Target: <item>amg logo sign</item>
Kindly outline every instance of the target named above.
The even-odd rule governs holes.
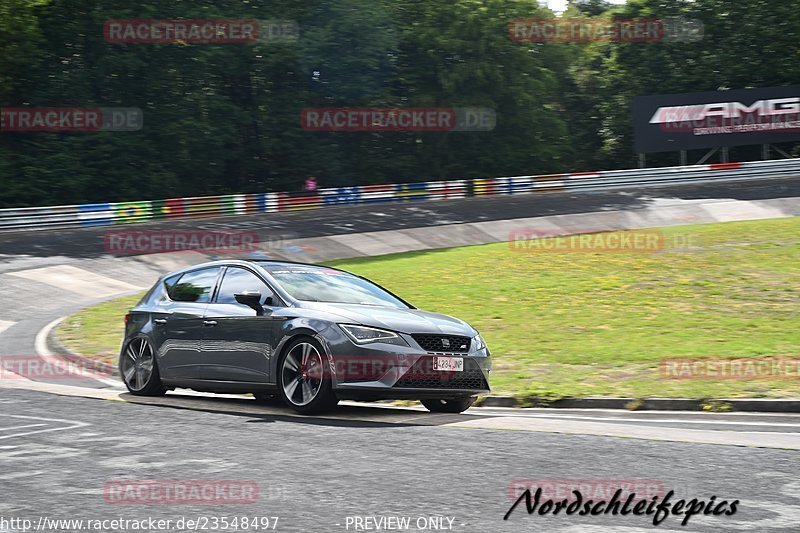
[[[712,148],[716,147],[800,141],[800,86],[786,86],[780,87],[635,97],[632,102],[635,139],[635,151],[642,153]]]
[[[800,112],[800,97],[758,100],[749,106],[739,102],[731,102],[696,105],[661,107],[656,110],[649,122],[654,123],[663,123],[704,120],[709,117],[720,117],[726,119],[740,118],[745,115],[754,114],[765,116],[795,114]]]

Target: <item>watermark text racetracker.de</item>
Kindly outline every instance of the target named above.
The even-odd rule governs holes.
[[[107,42],[117,44],[158,44],[172,43],[195,44],[219,44],[294,41],[298,39],[300,31],[297,22],[290,20],[271,19],[267,20],[243,19],[180,19],[164,20],[142,19],[106,20],[103,29],[104,38]]]
[[[659,373],[663,379],[687,380],[691,379],[704,380],[744,380],[767,379],[800,379],[800,357],[724,358],[709,357],[692,359],[680,358],[670,358],[662,359],[659,364]]]
[[[0,110],[0,132],[86,132],[109,131],[137,131],[143,128],[143,115],[141,109],[132,107],[3,107]]]
[[[627,19],[559,17],[560,18],[532,18],[511,20],[508,25],[508,34],[511,41],[518,42],[562,43],[571,42],[637,42],[642,43],[665,42],[694,42],[702,39],[704,32],[702,21],[675,17],[660,19],[645,19],[641,18]]]
[[[258,231],[220,230],[120,230],[106,232],[103,237],[104,252],[115,255],[139,255],[169,252],[190,251],[203,251],[221,253],[249,252],[260,249],[259,244],[261,240]],[[272,238],[261,245],[271,248],[282,246],[281,239]]]
[[[258,502],[260,495],[260,488],[258,483],[254,481],[224,480],[113,480],[105,483],[103,490],[105,502],[111,504],[127,504],[150,505],[160,504],[175,505],[198,504],[252,504]]]
[[[619,489],[623,498],[631,494],[638,494],[646,498],[661,496],[665,493],[665,486],[662,480],[640,478],[632,479],[587,479],[516,479],[511,481],[508,486],[508,496],[510,501],[515,501],[527,490],[542,489],[542,498],[574,501],[575,497],[573,491],[579,491],[586,497],[597,499],[608,499]]]
[[[343,108],[304,108],[301,112],[301,126],[304,130],[315,132],[411,132],[492,131],[496,125],[496,114],[494,110],[485,108]]]
[[[511,230],[508,240],[510,249],[515,252],[537,253],[541,252],[562,253],[573,252],[596,253],[652,253],[668,250],[688,249],[697,245],[697,235],[674,233],[668,234],[660,230],[637,230],[609,231],[587,229],[573,230],[567,235],[561,230]]]
[[[89,359],[83,359],[79,361],[71,361],[41,357],[37,355],[18,355],[0,357],[0,381],[24,379],[67,382],[71,381],[84,382],[87,377],[98,378],[111,378],[113,374],[112,366],[107,364]]]

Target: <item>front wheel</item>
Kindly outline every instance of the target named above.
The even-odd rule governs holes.
[[[278,380],[280,394],[286,404],[298,413],[305,414],[313,414],[325,412],[335,407],[338,401],[332,389],[331,377],[328,368],[327,358],[321,345],[315,339],[304,337],[294,341],[288,346],[279,362]]]
[[[466,410],[473,405],[477,398],[461,398],[463,399],[447,400],[442,400],[438,399],[430,400],[431,399],[421,400],[421,402],[430,412],[439,413],[460,413]]]
[[[157,363],[155,359],[154,352],[149,342],[143,337],[139,337],[132,340],[121,354],[119,366],[121,375],[126,386],[131,394],[141,396],[163,396],[167,390],[162,384]]]

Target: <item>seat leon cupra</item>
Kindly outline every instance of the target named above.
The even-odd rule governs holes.
[[[464,412],[479,395],[489,393],[490,354],[479,332],[460,319],[417,309],[397,296],[361,276],[325,266],[289,262],[225,260],[198,265],[163,276],[125,317],[126,329],[119,362],[121,376],[131,394],[157,396],[179,387],[214,393],[251,393],[261,401],[279,395],[288,406],[302,414],[318,413],[333,408],[340,399],[368,400],[393,399],[420,400],[431,412]]]

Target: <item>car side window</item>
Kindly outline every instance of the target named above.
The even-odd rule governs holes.
[[[181,276],[177,283],[170,288],[169,294],[172,300],[182,302],[191,302],[204,303],[210,300],[214,285],[219,272],[219,268],[209,268],[186,273]]]
[[[145,305],[150,306],[156,305],[167,300],[168,291],[173,287],[179,276],[172,276],[172,277],[162,280],[153,285],[153,286],[140,300],[136,305],[137,307]]]
[[[229,267],[226,271],[218,292],[216,303],[227,304],[237,304],[235,294],[247,291],[255,291],[260,292],[262,297],[261,303],[265,304],[267,297],[275,298],[273,292],[262,279],[248,270],[236,267]]]
[[[173,275],[163,280],[163,285],[170,294],[177,283],[181,276],[182,275]]]

